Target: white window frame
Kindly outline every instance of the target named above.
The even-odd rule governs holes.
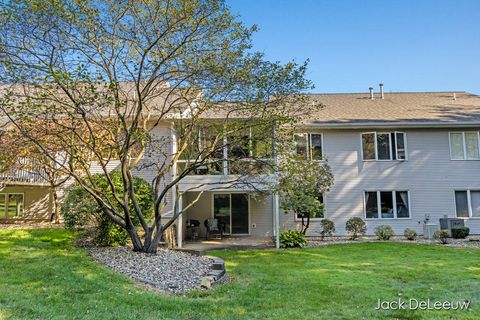
[[[328,218],[327,217],[326,193],[322,193],[323,203],[324,208],[323,217],[319,218],[310,218],[310,221],[320,221]],[[301,221],[301,217],[298,217],[296,213],[294,213],[294,221],[299,222],[297,221]]]
[[[369,132],[362,132],[360,135],[360,143],[361,157],[362,161],[366,162],[377,161],[383,162],[390,161],[398,161],[402,162],[408,160],[407,143],[407,133],[400,131],[383,131],[379,132],[375,131]],[[378,150],[377,135],[379,134],[388,134],[389,140],[389,151],[390,159],[378,159]],[[363,152],[363,135],[367,134],[374,134],[374,141],[375,159],[364,159]],[[404,140],[404,147],[405,159],[398,159],[397,135],[398,134],[403,134]],[[393,133],[395,136],[395,151],[396,159],[393,159],[393,148],[391,136]]]
[[[411,202],[410,191],[407,189],[399,189],[397,190],[364,190],[362,194],[363,198],[364,208],[364,216],[365,220],[412,220]],[[382,218],[381,213],[381,202],[380,193],[383,192],[392,192],[392,201],[394,217],[392,218]],[[365,193],[369,192],[377,192],[377,212],[378,218],[367,218],[366,213],[366,208]],[[401,191],[407,192],[408,202],[408,207],[409,217],[397,217],[397,212],[396,193]]]
[[[324,152],[324,134],[321,132],[297,132],[294,134],[299,135],[306,135],[305,140],[306,144],[307,160],[315,161],[322,162],[320,161],[325,161]],[[320,135],[321,146],[321,150],[320,159],[312,159],[312,147],[311,149],[312,143],[312,135]],[[296,154],[296,149],[295,152]]]
[[[450,131],[448,134],[449,143],[450,155],[450,160],[453,161],[480,161],[480,132],[478,131]],[[466,138],[465,134],[467,133],[476,133],[477,135],[477,142],[479,153],[479,158],[475,159],[468,159],[467,155]],[[463,159],[454,159],[452,151],[452,147],[451,134],[462,134],[463,155]]]
[[[15,218],[24,216],[25,212],[25,193],[17,192],[9,192],[11,193],[5,192],[7,193],[0,192],[0,195],[5,195],[5,210],[2,214],[0,211],[0,219],[15,219]],[[12,217],[7,216],[8,208],[8,199],[10,195],[22,195],[22,206],[23,212],[19,215]]]
[[[471,191],[480,191],[480,188],[476,189],[455,189],[453,193],[454,204],[455,212],[455,217],[458,219],[480,219],[480,216],[476,217],[472,216],[473,214],[471,199]],[[457,207],[455,193],[457,192],[467,192],[467,203],[469,217],[459,217],[457,211]]]

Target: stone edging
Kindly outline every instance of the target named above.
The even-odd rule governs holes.
[[[201,287],[204,288],[209,289],[218,283],[225,277],[226,273],[224,261],[223,259],[213,256],[209,256],[207,255],[203,257],[205,257],[210,259],[214,261],[213,262],[210,272],[205,276],[201,279]]]

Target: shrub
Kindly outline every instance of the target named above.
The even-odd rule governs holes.
[[[434,234],[434,239],[438,240],[441,244],[447,244],[448,242],[448,231],[446,230],[436,230]]]
[[[111,221],[100,209],[96,201],[79,185],[74,185],[69,192],[63,204],[61,209],[65,222],[65,228],[72,230],[82,230],[89,226],[95,226],[97,229],[95,240],[96,244],[101,246],[122,245],[126,244],[128,237],[127,232],[122,228]],[[134,176],[134,188],[136,193],[138,205],[147,219],[151,217],[153,210],[153,192],[151,186],[144,180]],[[96,188],[104,190],[111,203],[116,203],[114,199],[106,178],[104,175],[93,175],[92,180]],[[122,193],[123,188],[121,173],[117,171],[109,173],[116,192]],[[132,221],[134,225],[139,225],[139,220],[134,211],[133,205],[130,202],[130,210],[132,213]],[[118,205],[117,210],[122,211]]]
[[[407,227],[404,231],[404,237],[405,235],[406,239],[411,240],[411,241],[416,240],[417,236],[417,232],[415,230],[408,228]]]
[[[467,227],[457,227],[451,229],[452,237],[456,239],[465,239],[469,234],[470,229]]]
[[[366,232],[366,225],[364,221],[361,218],[357,217],[353,217],[346,221],[346,231],[351,234],[351,239],[354,240],[360,236],[360,235],[364,235]]]
[[[98,246],[123,246],[127,244],[128,238],[128,234],[125,229],[116,224],[112,222],[110,218],[105,215],[101,215],[98,220],[97,233],[95,241]]]
[[[321,236],[322,240],[323,240],[325,236],[332,236],[335,231],[335,226],[333,221],[327,219],[323,219],[321,222],[322,229],[321,234]]]
[[[395,235],[394,231],[391,226],[387,225],[380,225],[375,228],[374,232],[377,237],[378,240],[388,240],[393,236]]]
[[[304,235],[300,232],[296,230],[287,230],[289,231],[285,231],[280,234],[280,245],[282,248],[303,247],[306,245],[306,240]]]
[[[78,186],[74,186],[68,193],[61,207],[61,212],[64,219],[64,225],[67,230],[81,230],[94,223],[95,216],[99,214],[98,204],[94,201],[84,189]]]

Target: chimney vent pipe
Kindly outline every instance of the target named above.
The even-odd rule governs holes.
[[[372,100],[374,99],[373,88],[374,87],[369,87],[370,97],[371,101]]]
[[[383,83],[380,83],[379,85],[380,91],[381,100],[382,99],[384,99],[384,92],[383,85],[384,87]]]

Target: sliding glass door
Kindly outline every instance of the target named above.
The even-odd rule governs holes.
[[[224,232],[227,234],[249,234],[249,199],[248,194],[244,193],[218,194],[216,192],[213,196],[213,217],[218,220],[219,224],[224,227]]]

